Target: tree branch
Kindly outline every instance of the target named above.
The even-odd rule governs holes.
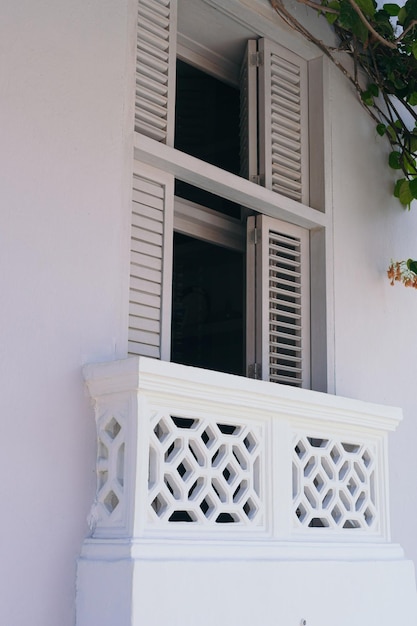
[[[370,107],[365,104],[360,96],[363,91],[359,83],[341,63],[332,55],[328,46],[322,41],[318,39],[307,30],[285,7],[282,0],[270,0],[272,6],[276,12],[288,25],[301,34],[308,40],[316,45],[333,63],[352,84],[359,95],[359,100],[361,104],[376,123],[380,121],[370,108]]]
[[[392,49],[397,49],[397,45],[394,43],[387,40],[378,33],[372,26],[366,18],[360,8],[354,0],[349,0],[349,2],[359,17],[362,22],[373,36],[377,40],[382,44]]]
[[[340,15],[340,11],[337,10],[326,6],[321,5],[311,0],[298,0],[296,1],[307,6],[315,10],[320,13],[321,12],[329,13],[333,14]],[[271,3],[274,4],[274,2]]]
[[[411,30],[417,25],[417,20],[413,20],[409,25],[395,40],[396,42],[400,42],[408,33]]]
[[[417,123],[417,108],[410,105],[407,100],[413,92],[413,83],[409,84],[415,74],[415,62],[403,53],[400,43],[408,35],[407,43],[416,43],[416,30],[412,35],[408,34],[417,25],[417,20],[413,20],[398,38],[386,39],[384,35],[387,31],[386,16],[382,18],[381,27],[382,36],[378,31],[379,20],[368,20],[355,0],[348,0],[350,5],[359,17],[370,36],[370,43],[359,40],[351,29],[340,25],[339,21],[340,11],[321,5],[315,0],[297,0],[297,2],[315,10],[319,16],[326,13],[337,14],[333,26],[338,42],[337,47],[330,46],[313,35],[303,24],[299,22],[284,4],[284,0],[270,0],[271,5],[280,18],[293,29],[319,48],[343,74],[355,88],[360,103],[377,125],[383,125],[386,130],[385,135],[391,147],[399,156],[398,166],[406,177],[399,182],[410,185],[412,180],[417,179],[416,158],[416,150],[411,150],[411,137],[414,136],[403,119],[406,110]],[[339,61],[337,56],[338,52],[344,52],[353,58],[353,68],[349,70],[343,60]],[[392,75],[398,73],[408,90],[398,88]],[[415,197],[414,190],[406,188],[400,201],[404,204],[404,197]],[[371,86],[379,88],[380,98],[370,95],[378,93]],[[367,82],[370,90],[364,91],[363,86]],[[393,163],[392,167],[396,168],[397,162]]]

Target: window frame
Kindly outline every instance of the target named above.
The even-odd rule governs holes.
[[[334,387],[333,374],[334,353],[333,340],[333,323],[332,218],[331,203],[325,204],[326,186],[324,175],[322,185],[313,182],[313,197],[320,198],[319,202],[310,199],[311,206],[304,205],[209,164],[136,132],[134,136],[134,160],[157,168],[165,174],[220,196],[263,214],[306,228],[310,233],[311,301],[311,388],[331,392]],[[198,44],[193,43],[193,51],[181,32],[178,36],[178,57],[224,80],[228,80],[235,84],[230,67],[219,75],[218,66],[210,58],[208,64],[199,62],[205,58],[198,50]],[[327,75],[323,71],[324,63],[322,58],[309,59],[310,85],[314,84],[314,100],[325,106],[326,99],[323,95],[327,87]],[[239,15],[239,21],[249,16],[244,22],[251,29],[256,29],[260,36],[267,36],[271,34],[264,17],[255,10],[245,8],[244,13]],[[320,123],[316,121],[312,128],[319,137],[320,151],[325,166],[324,108],[320,112]],[[236,0],[231,0],[222,8],[210,0],[209,4],[237,19],[232,7],[243,6]],[[321,159],[313,158],[312,165]],[[280,33],[275,30],[275,40]],[[319,211],[313,206],[320,206]]]

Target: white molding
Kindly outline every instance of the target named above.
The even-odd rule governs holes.
[[[80,559],[105,560],[132,558],[136,560],[164,561],[169,560],[187,561],[206,560],[237,561],[287,561],[396,561],[404,558],[404,552],[399,544],[362,542],[351,544],[336,542],[298,542],[294,545],[287,542],[278,542],[266,541],[262,543],[248,539],[233,541],[213,541],[177,539],[173,540],[162,539],[158,540],[152,539],[131,540],[90,538],[84,542]]]
[[[243,252],[245,249],[245,243],[246,231],[243,223],[239,220],[220,213],[214,210],[181,198],[175,197],[174,202],[174,231],[194,237]]]
[[[330,226],[330,221],[328,216],[321,212],[262,187],[233,174],[158,142],[135,132],[134,143],[134,155],[136,160],[161,169],[188,183],[254,210],[309,229],[319,227]]]
[[[139,357],[133,357],[124,360],[84,366],[83,372],[91,396],[138,390],[169,400],[171,396],[189,399],[193,406],[200,405],[205,408],[207,401],[249,410],[255,409],[276,417],[280,415],[299,419],[300,425],[305,425],[306,421],[325,424],[333,432],[337,425],[343,424],[378,431],[394,431],[402,419],[402,411],[398,408],[375,404],[314,391],[294,388],[289,386],[249,379],[238,376]]]
[[[181,33],[177,34],[177,54],[178,58],[214,76],[235,86],[239,85],[239,66],[225,57],[220,55],[196,41]]]
[[[284,23],[278,16],[269,2],[257,0],[202,0],[207,4],[214,7],[221,12],[240,24],[258,33],[259,37],[265,37],[287,48],[297,54],[308,60],[316,58],[322,54],[315,45],[309,42]]]

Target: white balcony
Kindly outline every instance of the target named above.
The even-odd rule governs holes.
[[[340,603],[344,594],[366,593],[361,616],[354,619],[347,608],[336,624],[391,624],[400,614],[408,617],[414,608],[414,575],[399,546],[390,542],[388,489],[387,436],[401,420],[401,410],[318,393],[139,357],[85,367],[85,378],[95,405],[98,443],[96,500],[90,517],[92,534],[84,543],[79,566],[77,623],[81,626],[143,624],[210,624],[211,612],[195,614],[208,592],[206,586],[220,585],[215,597],[222,615],[217,624],[295,624],[335,624],[334,605]],[[259,591],[269,589],[272,582],[271,597],[263,602],[262,617],[254,619]],[[248,610],[230,614],[236,594],[243,595]],[[177,607],[184,586],[195,590],[184,606]],[[279,610],[275,605],[274,590],[277,585],[283,595]],[[323,586],[336,588],[323,606]],[[158,602],[161,593],[168,604]]]

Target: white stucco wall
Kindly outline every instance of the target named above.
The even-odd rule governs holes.
[[[95,491],[95,434],[92,410],[83,386],[81,368],[84,363],[124,358],[126,341],[127,245],[129,231],[130,129],[133,58],[134,3],[127,0],[26,1],[4,3],[0,10],[1,151],[0,278],[2,336],[0,358],[2,444],[1,579],[4,584],[0,610],[0,624],[17,626],[74,626],[76,559],[87,531],[86,517]],[[385,272],[390,256],[402,258],[417,254],[417,213],[405,214],[391,199],[389,187],[372,164],[375,158],[385,172],[380,139],[342,78],[332,69],[331,130],[333,139],[336,391],[340,394],[404,407],[405,420],[397,433],[391,437],[391,490],[393,537],[417,563],[414,520],[417,509],[415,440],[417,436],[416,403],[413,364],[417,332],[410,324],[417,311],[417,293],[389,285]]]
[[[95,435],[91,408],[83,386],[81,367],[85,362],[113,359],[122,355],[121,348],[125,339],[122,291],[126,288],[124,254],[129,215],[129,200],[125,196],[125,163],[131,153],[126,151],[126,119],[132,113],[125,109],[125,94],[132,81],[126,67],[128,41],[127,0],[24,1],[2,3],[0,14],[1,167],[0,260],[1,325],[0,384],[2,505],[0,517],[1,541],[0,578],[2,582],[0,624],[18,626],[70,626],[74,624],[76,559],[87,530],[86,518],[95,490]]]
[[[333,177],[335,292],[335,368],[336,393],[371,401],[399,406],[404,409],[404,419],[397,432],[390,437],[391,503],[393,539],[403,545],[406,555],[417,563],[417,543],[415,534],[417,459],[414,448],[417,440],[417,393],[414,367],[417,342],[417,328],[414,322],[417,315],[417,292],[400,286],[390,287],[386,272],[391,258],[399,260],[417,256],[417,205],[409,212],[402,209],[400,204],[393,198],[389,169],[387,165],[388,143],[377,135],[374,124],[355,100],[355,95],[336,69],[332,67],[331,108],[331,131],[333,143],[332,173]]]

